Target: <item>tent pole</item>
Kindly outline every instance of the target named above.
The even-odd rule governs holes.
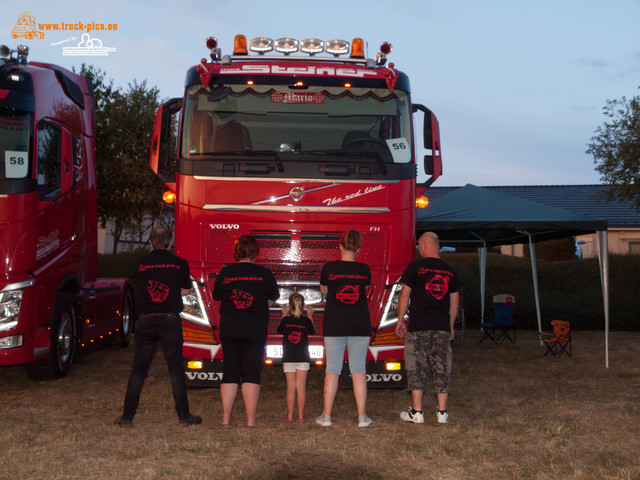
[[[485,242],[483,246],[478,248],[479,262],[480,273],[481,289],[481,322],[484,322],[485,300],[486,278],[487,249]]]
[[[539,291],[536,260],[535,251],[535,245],[533,242],[531,233],[527,233],[529,240],[530,256],[531,260],[532,272],[534,288],[534,294],[536,306],[537,319],[538,325],[538,331],[542,332],[541,316],[539,295]],[[540,345],[543,345],[542,339],[540,339]]]
[[[609,368],[609,326],[610,322],[609,313],[609,275],[608,238],[607,231],[597,231],[598,247],[598,252],[600,271],[605,319],[605,368]]]

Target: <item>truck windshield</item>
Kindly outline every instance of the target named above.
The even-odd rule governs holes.
[[[0,150],[2,157],[0,164],[0,180],[17,179],[22,179],[29,178],[31,174],[29,159],[30,142],[31,134],[31,113],[10,109],[0,109]]]
[[[408,94],[398,90],[392,92],[387,89],[313,86],[303,89],[293,89],[285,85],[234,85],[215,85],[210,88],[192,86],[188,89],[183,117],[183,130],[181,140],[181,153],[183,158],[199,159],[226,153],[277,152],[277,158],[310,161],[319,156],[332,155],[334,161],[349,163],[373,156],[386,163],[412,163],[411,117]]]

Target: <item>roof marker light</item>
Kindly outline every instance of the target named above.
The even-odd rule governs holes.
[[[376,65],[381,66],[385,65],[387,60],[386,55],[388,55],[392,50],[392,45],[388,42],[383,42],[380,47],[380,52],[376,54],[376,58],[375,59]]]
[[[281,38],[276,40],[274,49],[278,52],[283,53],[287,55],[291,53],[297,52],[299,48],[299,44],[298,40],[292,38],[287,37]]]
[[[388,55],[392,50],[392,46],[389,42],[385,42],[381,44],[380,48],[380,52],[385,55]]]
[[[235,36],[234,41],[234,46],[233,55],[248,55],[246,36],[240,34]]]
[[[274,43],[273,40],[267,37],[256,37],[249,40],[249,50],[263,54],[267,52],[272,51]]]
[[[350,57],[353,58],[364,58],[364,42],[362,38],[355,38],[352,40]]]
[[[300,51],[313,55],[317,53],[320,53],[324,51],[324,43],[322,40],[315,38],[308,38],[300,41]]]
[[[338,56],[349,52],[349,42],[343,40],[337,39],[333,39],[335,40],[330,40],[325,43],[325,52],[332,54],[337,57]]]
[[[218,42],[216,38],[211,36],[206,39],[206,46],[210,51],[210,56],[213,61],[216,61],[220,60],[221,56],[221,52],[220,48],[217,48],[218,44]]]
[[[206,39],[206,47],[211,50],[216,48],[218,44],[217,41],[218,40],[214,37],[211,36]]]

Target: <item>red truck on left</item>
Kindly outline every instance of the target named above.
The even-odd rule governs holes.
[[[3,45],[0,52],[0,365],[24,365],[30,379],[53,379],[65,376],[73,363],[79,361],[84,354],[115,340],[125,347],[129,343],[134,317],[133,288],[127,279],[97,279],[97,213],[94,98],[91,81],[56,65],[27,61],[28,47],[19,46],[14,51]]]

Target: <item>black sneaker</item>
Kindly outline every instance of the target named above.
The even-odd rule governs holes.
[[[180,421],[179,424],[181,426],[190,426],[197,425],[202,423],[202,418],[199,416],[195,415],[191,415],[188,419],[184,421]]]
[[[128,420],[123,417],[124,416],[119,416],[114,420],[114,424],[118,426],[123,427],[131,428],[132,426],[132,420]]]

